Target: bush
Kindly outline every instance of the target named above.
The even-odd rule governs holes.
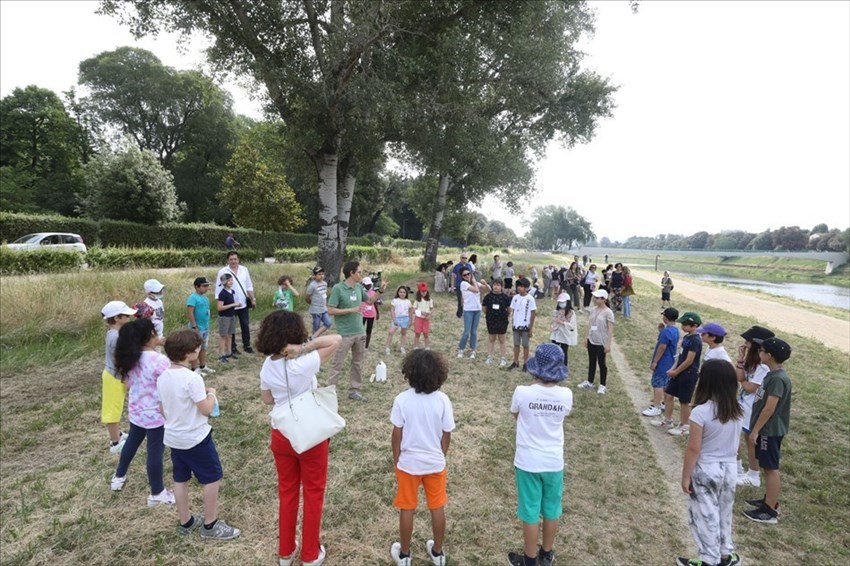
[[[32,250],[12,250],[4,246],[0,248],[0,275],[19,275],[41,273],[54,273],[80,270],[85,260],[84,254],[73,251],[40,249]]]
[[[318,247],[313,247],[311,248],[290,248],[278,249],[274,251],[274,257],[278,263],[293,263],[316,262],[318,253]]]
[[[91,268],[107,270],[112,269],[145,268],[172,268],[179,267],[224,265],[226,261],[225,253],[220,249],[204,248],[187,250],[155,248],[101,248],[97,247],[89,249],[87,260]],[[240,260],[244,263],[262,261],[262,255],[258,250],[240,249]]]
[[[33,214],[0,212],[0,240],[11,242],[27,234],[41,232],[67,232],[80,234],[87,245],[96,244],[98,233],[98,223],[88,219],[64,217],[59,215]]]
[[[354,260],[363,261],[368,261],[380,263],[386,263],[391,259],[392,253],[392,248],[355,245],[349,245],[346,247],[345,260],[348,261]]]

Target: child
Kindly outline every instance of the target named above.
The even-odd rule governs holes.
[[[674,286],[673,282],[668,271],[664,271],[664,273],[661,282],[661,300],[662,308],[666,308],[671,306],[670,298],[671,296],[671,291],[673,290]]]
[[[310,305],[308,311],[312,318],[312,333],[311,340],[320,336],[332,326],[333,322],[327,310],[327,284],[325,281],[325,273],[322,267],[317,266],[312,269],[313,277],[306,289],[305,294],[305,301]]]
[[[219,323],[219,337],[220,363],[229,363],[229,358],[238,359],[238,354],[231,352],[231,340],[236,328],[236,322],[235,309],[241,306],[241,303],[235,301],[235,294],[233,290],[234,280],[233,276],[229,273],[225,273],[220,276],[220,281],[223,287],[217,298],[217,310],[219,314],[218,325]]]
[[[209,281],[204,277],[199,277],[194,280],[195,292],[188,297],[186,303],[189,322],[189,327],[196,330],[202,338],[201,350],[199,355],[197,361],[192,363],[192,369],[198,371],[203,374],[208,374],[215,373],[215,370],[206,366],[206,352],[208,348],[209,338],[210,305],[206,294],[210,285]]]
[[[518,367],[520,345],[523,350],[523,357],[522,372],[528,371],[526,366],[529,355],[529,340],[533,333],[533,327],[536,316],[536,301],[528,292],[530,285],[529,280],[523,277],[517,280],[516,287],[517,294],[513,296],[509,310],[512,316],[513,338],[513,363],[507,369],[511,370]]]
[[[282,275],[278,281],[279,288],[275,293],[273,299],[273,306],[278,310],[284,310],[292,312],[294,309],[294,297],[300,295],[294,287],[292,283],[292,278],[288,275]]]
[[[517,420],[515,457],[514,461],[517,490],[517,515],[523,524],[524,549],[522,553],[511,552],[508,556],[509,565],[517,566],[552,565],[554,561],[554,540],[562,508],[564,468],[564,441],[563,420],[572,411],[573,397],[570,388],[557,386],[568,376],[568,368],[564,365],[563,351],[554,344],[544,343],[537,347],[534,358],[528,362],[528,371],[534,378],[532,384],[517,386],[513,394],[510,410]],[[542,544],[538,550],[538,524],[542,514]]]
[[[651,383],[653,390],[653,401],[641,414],[648,417],[657,417],[661,415],[665,407],[663,400],[664,390],[669,382],[668,370],[675,364],[675,354],[679,339],[679,331],[675,324],[680,314],[676,308],[668,307],[662,312],[662,321],[659,325],[659,332],[650,368],[652,372]]]
[[[676,365],[666,372],[670,380],[665,390],[665,408],[662,418],[651,421],[652,426],[665,427],[670,427],[667,432],[674,436],[685,436],[689,434],[690,401],[697,381],[702,347],[702,342],[696,330],[702,322],[700,316],[693,312],[686,312],[677,320],[686,334],[682,340],[682,348]],[[674,398],[678,398],[680,407],[680,425],[673,425],[672,417],[674,402]]]
[[[511,290],[513,286],[513,279],[515,274],[515,270],[513,268],[513,261],[508,261],[505,269],[504,270],[504,289]]]
[[[400,286],[397,290],[395,297],[391,302],[391,325],[388,336],[385,349],[385,354],[390,354],[392,343],[396,330],[401,329],[400,348],[401,355],[406,353],[407,330],[410,324],[413,307],[408,298],[408,291],[406,287]]]
[[[493,357],[495,341],[499,341],[500,357],[499,367],[507,367],[505,337],[509,319],[509,309],[511,302],[511,298],[503,292],[503,285],[501,279],[495,279],[492,284],[492,289],[484,298],[482,303],[488,334],[488,354],[485,364],[490,366],[493,362]]]
[[[446,487],[447,471],[445,458],[455,426],[452,403],[440,389],[448,377],[448,364],[443,355],[429,350],[414,350],[403,359],[402,372],[411,387],[394,398],[390,419],[393,425],[392,440],[393,460],[398,487],[394,505],[400,510],[399,521],[400,541],[392,544],[390,553],[397,566],[411,566],[411,541],[419,484],[423,485],[431,517],[433,538],[426,542],[426,553],[434,565],[444,566],[446,562],[443,541],[446,526],[445,507],[447,502]]]
[[[165,342],[165,350],[171,362],[170,366],[160,377],[157,383],[157,389],[165,421],[165,433],[164,442],[171,450],[174,485],[179,523],[178,534],[187,535],[197,530],[202,538],[225,540],[236,538],[241,534],[240,530],[229,526],[218,517],[218,494],[223,471],[208,422],[208,417],[218,402],[215,389],[205,387],[202,376],[190,370],[189,366],[200,350],[201,340],[199,334],[187,329],[172,333]],[[193,474],[203,488],[204,514],[200,516],[190,514],[188,483]]]
[[[607,393],[607,355],[611,350],[613,339],[613,329],[615,322],[614,315],[608,304],[608,293],[603,289],[597,289],[591,293],[596,306],[590,311],[587,326],[586,347],[588,354],[588,378],[577,386],[582,389],[593,389],[597,365],[599,366],[600,384],[596,394],[603,395]]]
[[[690,496],[688,515],[690,528],[699,553],[699,559],[677,558],[678,566],[725,566],[741,564],[740,557],[735,553],[732,538],[732,512],[737,478],[736,461],[743,413],[736,399],[737,381],[733,366],[717,358],[706,361],[700,371],[689,421],[691,432],[683,465],[681,485],[683,491]]]
[[[551,341],[562,349],[564,356],[564,365],[568,367],[568,354],[569,346],[573,346],[577,345],[577,334],[576,315],[572,308],[572,303],[568,294],[564,292],[557,297],[557,303],[556,308],[552,313],[552,320],[550,337]]]
[[[738,485],[749,485],[760,488],[760,481],[758,461],[755,455],[755,446],[750,437],[750,422],[755,395],[769,370],[768,366],[760,362],[759,346],[765,340],[775,336],[773,332],[766,328],[759,326],[753,326],[740,336],[746,341],[739,349],[736,367],[736,373],[741,386],[739,398],[744,414],[743,427],[742,432],[748,458],[748,470],[744,470],[743,465],[739,463],[739,472]]]
[[[784,341],[774,337],[763,341],[759,350],[760,362],[768,366],[769,370],[757,392],[753,406],[750,427],[750,437],[755,446],[756,455],[765,477],[765,496],[760,500],[748,500],[747,503],[757,508],[743,512],[747,518],[757,522],[772,524],[777,523],[779,512],[780,476],[779,468],[781,444],[789,428],[792,387],[790,379],[782,365],[791,356],[791,347]]]
[[[701,337],[702,341],[707,347],[702,358],[704,362],[713,359],[725,360],[732,365],[732,361],[722,344],[727,331],[719,324],[715,323],[709,323],[695,330]]]
[[[150,318],[154,324],[157,334],[160,339],[160,345],[165,342],[163,336],[164,320],[164,305],[162,301],[165,287],[162,283],[155,279],[150,279],[145,282],[143,286],[147,296],[142,302],[143,307],[137,306],[137,318]]]
[[[425,349],[430,349],[429,337],[431,318],[434,306],[426,283],[420,282],[417,286],[417,291],[413,305],[414,313],[414,331],[415,335],[414,342],[414,348],[418,348],[420,335],[424,335],[424,343]]]
[[[147,454],[146,465],[150,491],[147,501],[149,507],[175,503],[175,494],[170,490],[166,489],[163,482],[164,428],[165,421],[162,414],[157,393],[157,380],[169,365],[167,358],[155,351],[159,341],[153,322],[149,319],[140,319],[124,325],[119,332],[115,355],[117,369],[129,392],[128,410],[130,430],[116,470],[111,480],[111,491],[121,491],[125,483],[127,471],[142,442],[147,439]]]
[[[378,307],[381,303],[381,299],[378,299],[373,302],[367,301],[361,301],[361,312],[363,317],[363,321],[366,331],[366,339],[365,348],[368,349],[373,328],[374,322],[379,319],[379,311]],[[370,299],[379,293],[373,289],[373,282],[371,278],[367,276],[362,279],[361,283],[366,290],[366,294]]]
[[[102,372],[102,422],[106,425],[110,440],[109,452],[113,454],[120,454],[127,438],[125,433],[120,431],[119,425],[126,396],[126,388],[122,381],[118,379],[115,358],[115,350],[120,328],[129,321],[131,316],[136,315],[136,310],[129,307],[122,301],[111,301],[104,306],[101,312],[108,327],[105,342],[105,357],[104,368]]]

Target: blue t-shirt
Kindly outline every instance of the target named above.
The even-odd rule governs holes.
[[[675,359],[675,352],[678,344],[679,336],[679,331],[675,326],[665,325],[664,329],[660,332],[657,341],[656,346],[651,359],[654,360],[658,350],[661,345],[665,345],[665,349],[653,372],[653,376],[660,377],[666,376],[667,371],[673,367]]]
[[[186,304],[187,307],[193,307],[194,311],[193,313],[197,325],[197,329],[201,331],[205,331],[209,329],[210,313],[210,306],[209,301],[206,295],[195,292],[190,295],[187,299]]]
[[[466,269],[472,272],[470,265],[459,262],[453,267],[452,272],[455,278],[455,285],[459,290],[462,279],[461,274],[462,270]]]
[[[702,344],[701,336],[699,334],[685,335],[682,341],[682,349],[678,359],[678,364],[681,364],[687,356],[688,352],[695,352],[693,363],[687,369],[679,374],[679,377],[683,376],[688,377],[697,377],[700,363]]]

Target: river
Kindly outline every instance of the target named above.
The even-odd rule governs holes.
[[[731,277],[722,275],[699,274],[676,272],[679,275],[698,280],[721,283],[725,285],[764,292],[770,294],[787,297],[850,311],[850,288],[826,284],[812,284],[784,282],[778,283]]]

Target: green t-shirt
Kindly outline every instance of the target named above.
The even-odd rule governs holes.
[[[769,396],[779,397],[779,400],[774,413],[765,424],[760,433],[767,436],[785,436],[789,428],[792,385],[789,377],[782,367],[767,373],[762,383],[756,393],[756,397],[753,406],[751,421],[751,431],[766,403]]]
[[[344,280],[334,286],[328,301],[329,306],[340,309],[346,309],[356,307],[360,307],[361,302],[368,300],[368,296],[364,287],[359,283],[355,283],[354,287],[348,286]],[[334,316],[337,331],[342,337],[351,336],[356,336],[365,334],[365,329],[362,320],[362,312],[358,312]]]
[[[291,289],[285,289],[281,290],[280,287],[275,293],[273,300],[273,305],[279,310],[294,311],[294,295]]]

